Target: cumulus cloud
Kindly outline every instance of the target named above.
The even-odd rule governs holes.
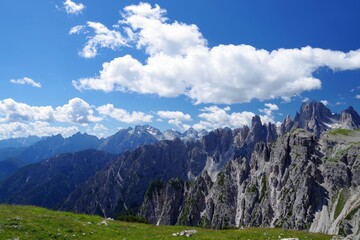
[[[157,5],[153,7],[147,3],[141,3],[137,5],[132,5],[124,8],[122,18],[119,22],[119,28],[129,37],[120,39],[119,45],[130,44],[145,52],[149,56],[144,63],[130,55],[119,57],[103,64],[99,76],[79,79],[73,81],[73,85],[80,90],[92,89],[108,92],[112,91],[133,92],[144,94],[154,94],[164,97],[176,97],[180,95],[185,95],[192,99],[196,104],[205,103],[223,103],[227,104],[248,102],[254,99],[264,100],[278,98],[286,100],[303,92],[321,88],[321,81],[312,74],[319,68],[327,67],[335,71],[360,69],[360,50],[345,52],[308,47],[289,49],[280,49],[269,51],[262,49],[257,49],[249,45],[221,45],[209,47],[197,26],[176,22],[170,22],[166,17],[166,10],[162,9]],[[95,50],[90,51],[90,56],[97,55]]]
[[[34,87],[41,88],[41,83],[37,82],[36,83],[33,79],[26,77],[19,79],[11,79],[10,82],[15,84],[26,85],[30,85]]]
[[[58,126],[51,126],[48,122],[36,121],[28,124],[23,123],[19,122],[13,122],[0,124],[0,139],[5,139],[21,137],[34,136],[34,135],[39,136],[48,136],[52,135],[61,134],[64,136],[69,136],[79,131],[78,127],[72,126],[68,127]]]
[[[123,109],[117,108],[115,108],[113,104],[105,104],[107,105],[99,106],[96,110],[102,115],[110,117],[118,121],[126,123],[132,123],[137,122],[135,123],[146,122],[152,122],[152,120],[153,116],[151,115],[146,114],[142,112],[134,111],[131,113]]]
[[[229,112],[232,110],[229,106],[222,108],[215,106],[210,106],[199,110],[203,112],[199,116],[200,122],[192,126],[194,129],[199,130],[204,129],[208,130],[212,130],[218,128],[228,127],[233,128],[238,128],[242,127],[246,125],[251,126],[252,119],[255,115],[255,113],[246,111],[240,112]],[[275,123],[273,111],[279,111],[279,107],[275,104],[269,103],[265,103],[265,109],[258,109],[264,115],[260,115],[260,120],[261,118],[262,123]]]
[[[157,114],[158,114],[160,118],[171,119],[177,119],[181,121],[191,121],[192,119],[190,115],[182,112],[180,111],[158,111]]]
[[[70,100],[67,104],[54,108],[51,106],[31,106],[24,103],[20,103],[10,98],[8,99],[0,100],[0,122],[29,122],[33,121],[48,122],[73,123],[82,124],[86,124],[100,121],[101,118],[94,116],[94,112],[91,106],[83,100],[79,98],[75,98]]]
[[[176,126],[180,129],[182,130],[186,130],[190,128],[190,125],[188,124],[183,123],[185,122],[192,121],[192,119],[190,115],[182,112],[180,111],[158,111],[157,114],[161,119],[169,119],[168,122],[168,123]]]
[[[82,124],[86,124],[100,121],[103,120],[99,117],[94,116],[94,112],[92,107],[86,102],[83,100],[79,98],[74,98],[70,100],[69,100],[68,104],[66,104],[62,106],[56,107],[55,112],[55,114],[57,121],[62,122],[66,122]]]
[[[64,8],[68,15],[69,14],[77,14],[75,15],[81,14],[84,9],[85,9],[85,5],[81,3],[76,3],[71,0],[66,0],[63,4]]]
[[[245,111],[244,112],[240,112],[228,113],[231,109],[228,107],[221,108],[217,106],[213,106],[209,107],[206,107],[200,110],[204,113],[199,114],[199,118],[201,119],[199,123],[193,125],[193,128],[197,130],[203,130],[201,129],[212,130],[218,128],[228,127],[233,128],[237,128],[242,127],[246,125],[250,126],[252,118],[256,115],[254,113]]]
[[[95,135],[100,138],[105,137],[109,135],[109,129],[107,127],[100,123],[97,123],[92,127],[89,126],[86,131],[89,134]]]
[[[270,122],[271,123],[275,123],[273,112],[279,110],[279,107],[275,104],[269,103],[265,103],[265,108],[263,109],[259,109],[260,112],[265,114],[260,116],[262,123],[266,123]]]
[[[107,48],[115,50],[122,46],[127,45],[126,41],[121,34],[121,33],[115,30],[111,30],[101,23],[88,21],[86,26],[84,25],[77,25],[70,29],[69,33],[70,35],[77,34],[83,31],[87,28],[93,31],[95,33],[92,35],[87,37],[87,41],[84,47],[79,53],[79,55],[85,58],[91,58],[95,57],[98,53],[98,48]]]

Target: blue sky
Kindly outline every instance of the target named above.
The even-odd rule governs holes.
[[[234,128],[248,124],[254,114],[260,115],[263,121],[281,122],[287,114],[293,116],[303,101],[312,100],[323,101],[333,112],[339,112],[351,104],[359,112],[360,94],[360,1],[354,1],[303,1],[245,1],[229,0],[225,1],[205,0],[144,1],[104,0],[100,1],[70,0],[33,1],[25,0],[4,0],[0,9],[1,42],[0,47],[0,139],[32,135],[50,135],[60,133],[67,136],[79,131],[104,136],[115,133],[118,129],[139,124],[150,124],[163,130],[171,128],[183,131],[190,127],[211,129],[228,126]]]

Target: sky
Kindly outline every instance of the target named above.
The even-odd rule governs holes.
[[[253,115],[259,115],[262,121],[279,124],[287,115],[294,116],[302,103],[310,100],[321,101],[334,112],[340,112],[351,105],[359,112],[360,91],[360,2],[356,0],[341,1],[285,0],[272,1],[264,0],[196,0],[148,1],[106,0],[99,1],[81,0],[36,0],[2,0],[0,11],[0,139],[22,137],[31,135],[46,136],[58,134],[69,136],[79,131],[103,137],[113,134],[120,129],[138,125],[149,124],[162,130],[171,129],[184,131],[190,128],[210,130],[223,127],[235,128],[250,124]]]

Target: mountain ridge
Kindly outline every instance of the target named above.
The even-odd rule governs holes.
[[[133,214],[146,217],[152,224],[167,224],[196,225],[213,228],[244,227],[277,227],[308,230],[333,234],[339,233],[356,237],[360,236],[359,224],[360,214],[360,188],[360,132],[356,130],[359,126],[359,116],[353,108],[349,107],[340,114],[334,114],[321,103],[310,102],[303,104],[293,120],[288,116],[278,128],[273,123],[263,124],[259,116],[254,116],[251,125],[236,129],[225,128],[217,129],[192,140],[176,137],[171,140],[154,141],[161,135],[148,125],[125,129],[120,134],[138,136],[151,136],[153,142],[139,146],[120,155],[114,156],[80,183],[73,186],[56,205],[59,209],[111,217],[127,214]],[[11,189],[18,188],[9,179],[0,186],[0,192],[10,200],[2,200],[11,204]],[[54,161],[50,159],[36,164],[38,166],[48,161]],[[15,178],[27,180],[21,174]],[[194,132],[190,129],[188,136],[194,136]]]

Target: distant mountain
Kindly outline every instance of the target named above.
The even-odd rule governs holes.
[[[17,159],[12,158],[8,158],[8,159],[1,161],[0,162],[0,182],[2,181],[13,174],[21,167],[25,165],[25,163]]]
[[[148,124],[143,126],[135,126],[135,128],[130,127],[126,129],[122,129],[113,135],[103,140],[98,149],[104,151],[115,154],[121,153],[129,150],[133,150],[138,147],[146,144],[150,144],[158,141],[157,137],[161,136],[161,132],[158,130],[149,126]]]
[[[17,158],[27,163],[35,163],[52,156],[58,154],[63,153],[74,152],[83,150],[88,149],[95,149],[99,147],[100,141],[96,136],[93,136],[86,134],[77,133],[72,136],[68,138],[65,138],[60,135],[61,134],[57,135],[42,139],[42,140],[29,147],[18,156]]]
[[[35,164],[32,164],[22,168],[0,185],[0,202],[5,203],[28,205],[35,205],[50,208],[55,208],[80,184],[84,182],[107,164],[115,156],[111,154],[94,150],[81,151],[81,152],[61,154]]]
[[[22,147],[11,147],[7,148],[4,148],[0,149],[0,161],[1,161],[9,159],[15,158],[20,155],[23,151],[27,149],[28,148]]]
[[[113,135],[103,139],[99,139],[95,136],[89,135],[85,133],[77,133],[72,136],[65,138],[59,134],[41,139],[37,137],[33,137],[13,139],[4,140],[0,141],[0,146],[4,147],[2,150],[0,147],[0,161],[9,158],[16,158],[28,164],[31,163],[35,163],[57,154],[75,152],[87,149],[95,149],[108,152],[114,154],[119,154],[129,150],[133,150],[140,146],[157,142],[163,140],[171,140],[178,137],[184,140],[194,141],[203,136],[207,132],[203,131],[200,133],[191,128],[187,131],[183,133],[178,132],[173,130],[169,130],[162,132],[160,130],[149,125],[138,125],[133,128],[122,129]]]
[[[15,138],[0,140],[0,149],[7,148],[23,148],[28,147],[32,145],[41,140],[41,138],[36,136],[28,136],[30,137]]]

